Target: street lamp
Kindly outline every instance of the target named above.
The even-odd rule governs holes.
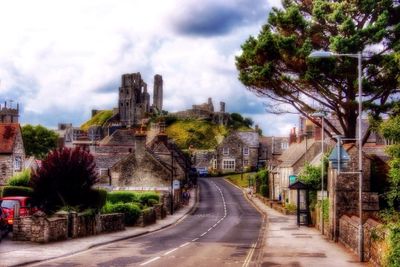
[[[323,111],[319,112],[316,112],[310,115],[313,117],[316,117],[321,118],[321,129],[322,133],[321,138],[321,150],[322,156],[321,161],[321,216],[320,214],[321,218],[321,233],[324,234],[324,220],[323,216],[324,212],[324,167],[324,119],[326,115],[327,114]]]
[[[358,96],[359,94],[358,101],[358,140],[358,157],[359,169],[357,173],[359,174],[359,234],[359,253],[360,261],[363,261],[363,235],[362,212],[362,190],[363,184],[362,161],[362,101],[362,51],[355,54],[348,53],[342,54],[335,53],[330,51],[318,50],[319,51],[314,51],[308,56],[311,58],[317,58],[340,57],[350,57],[358,59]]]

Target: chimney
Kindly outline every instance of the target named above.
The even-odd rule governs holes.
[[[136,157],[140,157],[144,155],[146,148],[146,138],[147,136],[145,132],[139,132],[135,133],[135,155]]]
[[[296,127],[293,127],[290,132],[289,139],[289,145],[296,142],[297,137],[296,134]]]

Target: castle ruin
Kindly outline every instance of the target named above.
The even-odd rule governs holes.
[[[0,123],[18,123],[19,113],[19,105],[17,102],[16,108],[13,108],[11,104],[10,103],[8,107],[7,105],[7,101],[5,101],[3,107],[0,103]]]

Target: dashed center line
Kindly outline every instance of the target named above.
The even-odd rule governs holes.
[[[221,189],[220,188],[215,182],[212,182],[219,192],[221,196],[223,204],[224,210],[224,216],[219,220],[211,227],[205,232],[201,234],[198,238],[194,238],[191,242],[187,242],[183,244],[176,248],[170,250],[164,253],[162,256],[166,256],[174,252],[180,248],[182,248],[188,245],[192,242],[194,242],[198,240],[199,238],[204,236],[209,232],[212,230],[227,217],[227,209],[225,199]],[[140,266],[143,266],[155,261],[161,258],[161,256],[158,256],[140,264]]]

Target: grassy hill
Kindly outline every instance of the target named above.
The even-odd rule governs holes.
[[[166,128],[166,132],[169,137],[175,140],[176,144],[181,148],[186,150],[191,144],[194,148],[201,149],[208,149],[215,148],[223,139],[228,133],[228,129],[224,126],[217,125],[211,122],[202,120],[196,120],[179,120],[173,123]]]
[[[88,130],[90,126],[94,126],[95,125],[100,126],[104,125],[104,124],[108,119],[112,117],[113,113],[113,111],[111,110],[102,110],[104,111],[99,111],[97,114],[87,121],[81,125],[81,129],[85,131],[87,131]]]

